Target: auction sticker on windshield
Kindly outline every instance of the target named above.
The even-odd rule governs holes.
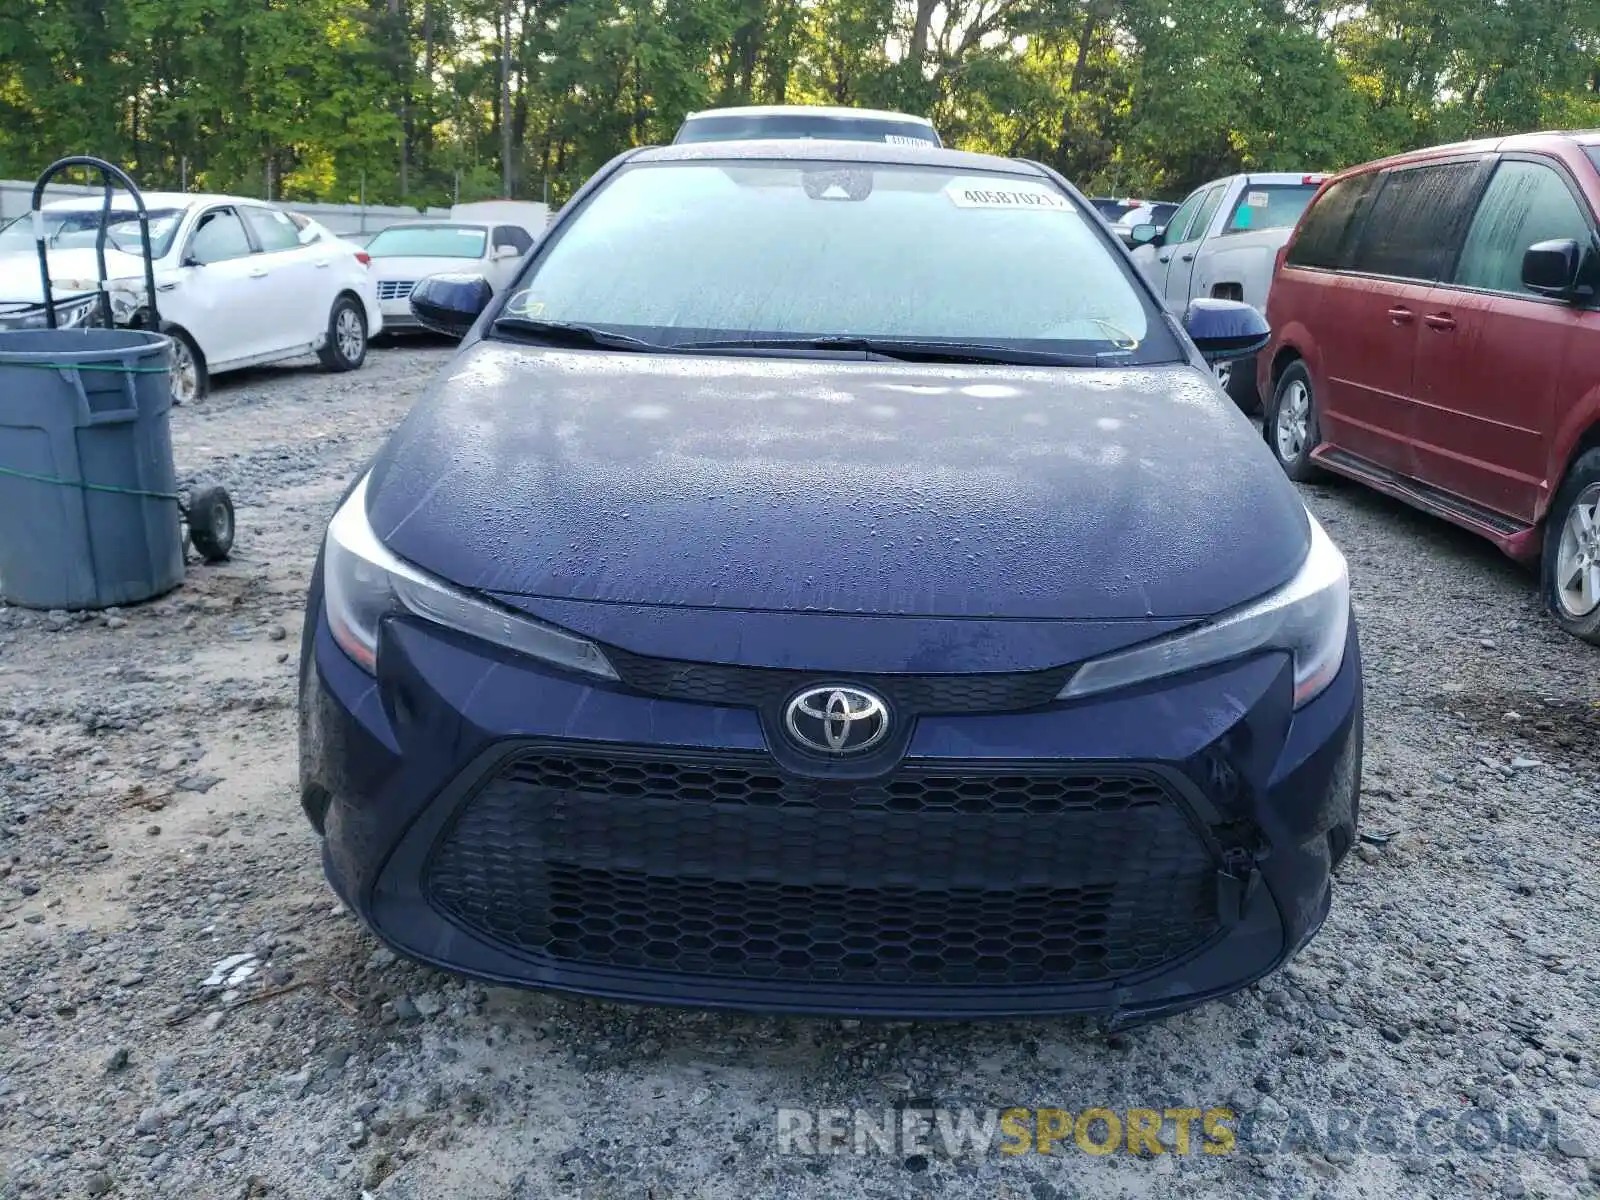
[[[1057,191],[1046,186],[990,179],[969,179],[954,179],[943,189],[954,204],[961,208],[1047,211],[1069,213],[1076,212],[1069,200]]]

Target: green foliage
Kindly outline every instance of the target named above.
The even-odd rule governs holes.
[[[722,103],[843,103],[928,113],[954,145],[1045,160],[1091,191],[1179,195],[1208,177],[1241,168],[1326,170],[1431,142],[1535,128],[1600,126],[1600,7],[1591,0],[1373,0],[1358,6],[1319,0],[10,0],[0,7],[0,176],[31,176],[60,154],[90,152],[125,163],[146,186],[201,187],[292,198],[436,204],[503,193],[561,201],[610,156],[632,145],[669,140],[686,112]],[[509,105],[502,104],[503,34],[509,29]],[[510,122],[512,161],[502,163],[502,122]]]

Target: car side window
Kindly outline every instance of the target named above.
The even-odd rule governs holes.
[[[320,232],[314,227],[309,219],[298,213],[289,212],[284,214],[295,227],[297,240],[301,246],[314,244],[322,240]]]
[[[245,228],[232,208],[221,208],[208,211],[201,216],[189,246],[189,256],[199,263],[208,264],[247,256],[254,252]]]
[[[1386,173],[1352,257],[1351,270],[1365,273],[1433,283],[1447,276],[1470,212],[1470,204],[1480,177],[1481,162],[1474,160],[1393,169]]]
[[[1375,189],[1381,176],[1374,171],[1341,179],[1330,185],[1314,202],[1303,218],[1289,250],[1286,261],[1289,266],[1334,269],[1343,266],[1361,227],[1360,217],[1366,201]]]
[[[493,242],[496,247],[510,246],[516,249],[519,254],[525,253],[533,246],[533,239],[525,230],[512,226],[501,226],[494,229]]]
[[[1198,210],[1182,238],[1183,242],[1193,242],[1203,237],[1222,200],[1227,189],[1227,185],[1217,185],[1206,192]]]
[[[263,251],[269,253],[295,249],[300,245],[298,231],[286,214],[275,210],[242,205],[241,211]]]
[[[1592,224],[1557,169],[1539,163],[1515,160],[1501,163],[1487,187],[1468,233],[1453,281],[1464,286],[1505,292],[1526,293],[1521,278],[1522,255],[1536,242],[1573,239],[1586,248],[1593,244]]]
[[[1199,189],[1186,198],[1166,227],[1166,236],[1164,240],[1168,244],[1176,244],[1182,241],[1188,225],[1190,223],[1206,194],[1206,189]]]

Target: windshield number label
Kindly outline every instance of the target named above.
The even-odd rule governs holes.
[[[1054,191],[1027,189],[1013,187],[956,183],[946,187],[946,193],[957,207],[973,209],[1029,210],[1071,213],[1073,209],[1067,198]]]

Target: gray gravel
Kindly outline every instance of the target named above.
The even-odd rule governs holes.
[[[297,365],[223,379],[211,399],[174,414],[179,470],[223,481],[239,502],[239,544],[231,564],[193,568],[179,592],[118,614],[0,613],[0,1196],[543,1197],[1137,1196],[1410,1197],[1595,1195],[1600,1189],[1600,874],[1600,653],[1561,637],[1539,614],[1532,578],[1471,538],[1351,486],[1310,487],[1307,497],[1351,558],[1370,690],[1363,843],[1342,872],[1330,925],[1293,967],[1230,1001],[1109,1039],[1073,1020],[984,1025],[764,1019],[631,1008],[479,987],[420,968],[377,946],[328,892],[295,792],[294,653],[317,536],[340,490],[449,353],[417,344],[376,351],[363,372],[334,378]],[[1056,1155],[778,1154],[776,1109],[1233,1107],[1250,1130],[1231,1155],[1089,1156],[1068,1143]],[[1507,1135],[1544,1111],[1530,1147],[1507,1146]],[[1417,1117],[1433,1108],[1432,1136],[1417,1144]]]

